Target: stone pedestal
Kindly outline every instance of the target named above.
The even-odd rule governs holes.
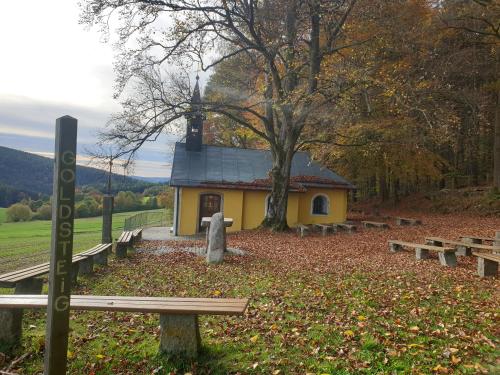
[[[479,257],[478,258],[478,273],[480,277],[495,277],[498,273],[498,264],[497,262],[486,259]]]
[[[0,309],[0,352],[4,349],[9,349],[18,344],[22,336],[22,325],[23,309]]]
[[[93,273],[93,267],[94,263],[92,255],[78,262],[79,272],[80,274],[84,275]]]
[[[126,244],[117,243],[115,251],[115,254],[117,258],[126,258],[128,245]]]
[[[390,252],[398,252],[403,251],[403,247],[402,246],[398,244],[390,243],[389,246],[390,244],[389,249],[390,247]]]
[[[108,250],[106,250],[94,256],[94,260],[95,264],[103,266],[107,266],[108,262]]]
[[[198,315],[172,315],[160,314],[160,325],[161,329],[160,338],[160,353],[172,356],[179,356],[187,358],[196,358],[201,346],[201,341],[198,323]]]
[[[39,278],[32,278],[30,279],[24,280],[17,283],[16,284],[15,290],[15,294],[22,294],[26,295],[33,294],[41,294],[43,286],[43,279]]]
[[[471,247],[458,245],[456,248],[456,255],[459,256],[472,256],[472,249],[470,248]]]
[[[454,252],[439,252],[439,254],[438,254],[441,265],[455,268],[457,264],[457,261],[456,256]]]
[[[428,259],[429,257],[429,250],[425,249],[417,248],[415,249],[416,253],[416,258],[417,260],[421,260]]]

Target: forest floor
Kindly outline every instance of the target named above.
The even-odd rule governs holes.
[[[448,215],[419,215],[424,225],[412,227],[394,227],[388,230],[362,230],[354,235],[344,233],[323,237],[317,234],[302,238],[293,233],[277,234],[261,231],[246,231],[228,236],[228,246],[245,250],[249,255],[227,257],[223,265],[209,266],[202,257],[183,252],[155,255],[143,252],[133,254],[124,260],[113,260],[107,268],[101,268],[92,276],[81,279],[77,294],[212,297],[249,297],[251,302],[244,317],[202,316],[200,320],[203,351],[196,362],[169,359],[157,355],[159,340],[158,316],[126,313],[72,312],[69,357],[69,374],[305,374],[412,373],[416,374],[445,373],[500,373],[500,278],[481,279],[476,274],[476,257],[460,257],[456,268],[441,267],[436,257],[418,262],[413,252],[389,253],[387,239],[396,239],[423,242],[425,236],[435,235],[453,239],[461,235],[493,236],[500,227],[500,218]],[[42,371],[45,313],[25,311],[23,345],[11,356],[4,359],[4,368],[13,373],[38,373]],[[147,241],[138,246],[147,250],[165,246],[181,248],[203,245],[201,241],[173,242]],[[392,212],[392,215],[415,216],[407,212]],[[9,368],[9,362],[24,355],[15,365]]]
[[[493,216],[500,217],[500,193],[494,193],[491,187],[485,186],[477,186],[458,189],[445,189],[424,193],[411,194],[407,196],[400,197],[397,207],[401,210],[414,211],[418,211],[422,213],[433,212],[444,214],[456,213],[461,214],[466,213],[470,215],[487,216]],[[379,199],[369,199],[351,205],[352,208],[370,213],[386,209],[394,209],[395,204],[393,199],[382,203]]]

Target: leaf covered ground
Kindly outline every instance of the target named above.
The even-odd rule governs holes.
[[[203,350],[199,359],[193,362],[157,356],[159,337],[158,316],[145,314],[88,312],[72,312],[69,358],[70,374],[227,374],[293,374],[422,373],[500,373],[500,317],[499,278],[481,279],[476,275],[476,258],[460,257],[455,270],[440,266],[436,256],[424,261],[416,261],[413,252],[388,253],[387,239],[398,239],[423,242],[425,236],[438,235],[449,239],[468,234],[491,236],[500,228],[500,219],[495,218],[427,215],[419,217],[425,225],[414,227],[392,227],[387,231],[363,230],[355,234],[339,234],[322,237],[318,234],[300,239],[294,233],[276,234],[263,231],[248,231],[228,236],[228,245],[248,251],[248,256],[230,256],[221,266],[208,266],[203,258],[182,252],[162,255],[135,254],[124,260],[110,262],[110,267],[99,269],[92,277],[82,278],[77,294],[215,297],[248,297],[252,301],[245,317],[204,317],[200,319]],[[3,368],[15,373],[36,373],[42,370],[45,314],[41,312],[25,312],[23,346],[4,360]],[[166,245],[177,247],[201,245],[201,242],[152,242],[142,242],[141,247],[153,249]],[[15,359],[19,360],[13,367],[9,364]]]

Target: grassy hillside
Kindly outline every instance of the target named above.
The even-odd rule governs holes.
[[[48,260],[48,251],[50,247],[51,233],[51,221],[33,221],[29,222],[9,223],[3,222],[0,226],[0,272],[15,268],[27,264],[35,264],[38,262]],[[74,253],[76,253],[87,249],[101,242],[101,235],[102,217],[75,219]],[[117,238],[122,230],[125,218],[132,216],[139,212],[128,212],[113,215],[113,237]],[[5,209],[0,209],[0,222],[1,222]],[[147,211],[150,212],[159,212],[163,210]]]
[[[5,223],[6,217],[6,208],[1,208],[0,206],[0,226],[4,221]]]
[[[22,192],[30,196],[35,197],[39,194],[50,195],[52,191],[53,167],[53,159],[48,158],[17,150],[0,146],[0,206],[7,206],[17,201]],[[104,189],[106,178],[105,172],[99,169],[82,166],[77,166],[77,185],[82,186],[91,185],[101,190]],[[143,191],[146,187],[153,186],[154,184],[136,179],[115,174],[113,177],[113,189],[120,190]]]

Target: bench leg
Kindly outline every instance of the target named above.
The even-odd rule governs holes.
[[[401,245],[397,244],[395,244],[391,243],[390,245],[389,243],[390,252],[394,252],[392,253],[403,251],[403,247]]]
[[[22,325],[23,309],[0,309],[0,351],[4,351],[4,348],[9,349],[18,344],[19,344],[22,336]]]
[[[456,267],[457,263],[455,252],[439,252],[439,254],[438,254],[441,265],[451,267]]]
[[[116,257],[119,258],[126,258],[127,254],[127,249],[128,245],[123,243],[117,243],[116,248]]]
[[[94,258],[95,263],[102,266],[107,266],[108,264],[108,255],[107,251],[103,251],[100,253],[95,255]]]
[[[456,255],[459,256],[472,256],[472,250],[470,247],[464,246],[457,246],[456,251]]]
[[[416,254],[416,258],[417,260],[421,260],[428,259],[429,257],[429,250],[425,249],[417,248],[415,250]]]
[[[90,256],[78,262],[79,273],[83,275],[89,274],[93,273],[93,267],[94,263],[93,258],[94,257]]]
[[[497,262],[486,259],[479,257],[478,258],[478,273],[480,277],[495,277],[498,273],[498,264]]]
[[[30,279],[24,280],[17,283],[16,284],[14,293],[19,295],[40,294],[41,294],[43,286],[43,279],[39,278],[32,278]]]
[[[160,338],[160,353],[175,356],[181,356],[189,358],[196,358],[201,346],[201,341],[198,322],[198,315],[160,314],[160,325],[161,329]]]

